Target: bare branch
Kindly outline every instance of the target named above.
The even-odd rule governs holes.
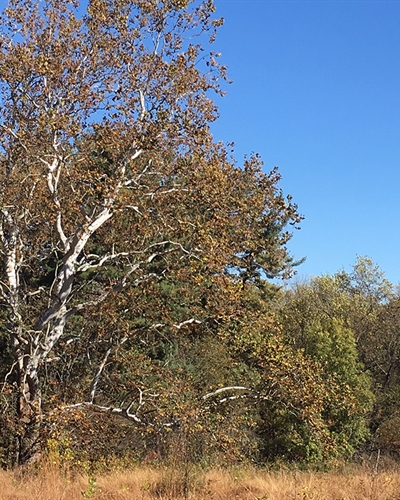
[[[201,399],[206,400],[222,393],[229,391],[234,391],[238,390],[241,391],[254,392],[253,390],[247,387],[241,386],[229,386],[221,388],[220,388],[210,393],[205,394]]]
[[[185,326],[189,324],[199,324],[203,323],[199,320],[194,319],[196,318],[192,318],[188,320],[186,320],[178,324],[173,324],[173,328],[174,327],[179,330],[180,329]]]
[[[143,92],[142,89],[139,89],[140,102],[141,106],[140,120],[143,120],[145,116],[147,111],[145,105],[145,97]]]
[[[118,253],[114,253],[100,257],[92,254],[87,256],[88,259],[90,257],[99,259],[96,263],[95,260],[90,261],[78,266],[76,271],[79,273],[98,268],[103,266],[106,262],[117,259],[117,258],[130,255],[130,252],[120,252]]]
[[[110,346],[108,350],[106,352],[95,376],[93,379],[90,389],[90,396],[89,401],[92,405],[93,404],[98,384],[103,370],[107,362],[109,356],[112,350],[113,346]]]

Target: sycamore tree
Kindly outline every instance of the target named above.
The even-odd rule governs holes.
[[[181,283],[189,279],[207,294],[221,295],[220,308],[227,304],[234,315],[235,296],[228,293],[232,283],[265,275],[271,277],[289,273],[292,263],[284,246],[290,237],[285,225],[300,222],[296,206],[279,191],[279,172],[262,173],[260,158],[252,157],[239,169],[222,145],[214,143],[208,126],[218,116],[211,94],[222,94],[219,83],[227,77],[210,45],[222,20],[215,19],[213,1],[143,0],[91,0],[81,6],[78,1],[56,0],[11,0],[0,17],[0,245],[1,273],[0,279],[2,367],[2,424],[15,426],[15,460],[23,464],[40,452],[40,428],[61,402],[44,396],[42,384],[49,367],[59,363],[59,354],[66,346],[79,345],[82,320],[101,310],[115,330],[93,336],[86,359],[92,375],[85,392],[63,394],[64,406],[96,407],[142,422],[135,410],[143,405],[144,387],[138,389],[140,396],[136,406],[129,400],[118,406],[96,401],[98,385],[111,352],[128,341],[134,342],[135,329],[118,320],[126,297],[137,315],[145,314],[144,301],[153,283],[162,282],[175,273]],[[188,301],[178,320],[160,310],[155,324],[145,323],[148,332],[166,323],[177,333],[207,320]]]

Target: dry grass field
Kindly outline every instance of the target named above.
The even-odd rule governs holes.
[[[272,472],[239,469],[228,471],[216,470],[205,472],[185,471],[157,468],[136,468],[132,470],[94,477],[61,473],[55,468],[49,467],[37,474],[0,471],[0,500],[80,500],[89,498],[103,500],[228,500],[387,500],[400,499],[400,472],[382,472],[356,470],[340,473],[292,472],[288,471]]]

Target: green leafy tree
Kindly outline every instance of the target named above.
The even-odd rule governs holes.
[[[370,420],[370,428],[372,432],[372,439],[370,445],[379,447],[383,451],[398,452],[399,437],[397,431],[399,386],[398,353],[399,355],[398,328],[399,317],[398,310],[398,294],[381,269],[369,257],[359,257],[351,272],[347,273],[343,271],[335,275],[340,287],[349,296],[350,308],[347,314],[347,322],[354,332],[360,357],[372,378],[372,386],[375,397],[374,407]]]
[[[352,454],[356,446],[364,441],[368,436],[368,414],[372,408],[373,396],[371,390],[371,381],[359,358],[354,331],[351,327],[350,315],[354,306],[350,296],[341,286],[341,280],[334,276],[321,276],[313,279],[308,283],[298,285],[286,293],[285,300],[281,310],[282,327],[287,341],[293,345],[294,349],[312,360],[329,393],[325,402],[321,415],[327,426],[327,431],[340,450],[348,455]]]

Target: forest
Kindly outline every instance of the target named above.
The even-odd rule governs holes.
[[[76,0],[11,0],[0,17],[0,360],[0,466],[5,469],[37,463],[49,456],[75,467],[117,462],[167,462],[173,457],[205,466],[223,464],[325,464],[331,461],[356,459],[377,451],[396,459],[400,450],[400,292],[369,257],[358,257],[351,271],[342,270],[301,282],[293,278],[302,261],[289,254],[287,243],[300,227],[303,216],[291,196],[282,192],[278,168],[267,172],[257,153],[236,161],[233,144],[214,143],[209,125],[219,117],[213,97],[223,94],[228,73],[213,45],[223,20],[216,18],[212,0],[92,0],[81,4]]]

